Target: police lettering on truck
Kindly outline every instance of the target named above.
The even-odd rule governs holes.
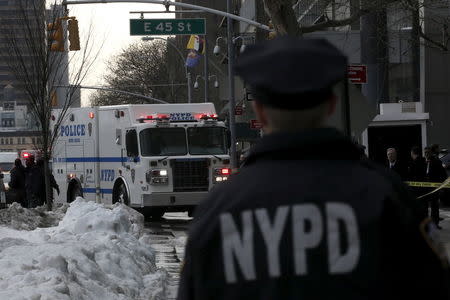
[[[223,121],[218,120],[213,103],[195,103],[193,104],[153,104],[74,108],[67,112],[68,116],[58,129],[58,137],[53,153],[53,172],[61,190],[60,196],[55,195],[57,202],[71,202],[79,195],[90,200],[107,203],[121,202],[142,211],[146,216],[160,217],[167,211],[174,210],[191,212],[214,185],[226,180],[231,172],[230,168],[228,131]],[[53,110],[54,120],[61,111]]]

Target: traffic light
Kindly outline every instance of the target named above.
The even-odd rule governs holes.
[[[69,19],[68,22],[68,28],[69,50],[71,51],[75,51],[80,50],[80,43],[79,36],[78,21],[75,19]]]
[[[50,51],[54,51],[63,52],[65,51],[65,46],[64,33],[62,25],[62,20],[58,17],[54,23],[50,23],[47,25],[48,35],[48,44]]]

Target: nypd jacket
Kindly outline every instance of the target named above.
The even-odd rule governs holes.
[[[334,129],[323,128],[296,133],[271,134],[265,137],[253,148],[240,172],[213,189],[206,200],[198,207],[189,235],[180,284],[178,299],[247,299],[403,299],[436,296],[448,300],[447,264],[445,252],[440,252],[433,225],[420,217],[415,201],[395,174],[364,159],[358,148],[349,140]]]

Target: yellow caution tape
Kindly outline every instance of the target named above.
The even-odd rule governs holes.
[[[406,181],[405,183],[410,186],[415,187],[441,187],[442,185],[442,188],[450,188],[450,183],[445,184],[441,183],[429,182],[418,182]]]
[[[411,181],[404,182],[410,186],[417,187],[434,187],[435,189],[428,193],[417,198],[419,199],[424,198],[444,188],[450,188],[450,178],[447,178],[443,183],[423,182],[409,182]]]

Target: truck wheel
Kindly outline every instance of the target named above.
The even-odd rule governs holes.
[[[118,183],[114,189],[113,198],[113,204],[118,203],[118,202],[128,206],[129,204],[129,198],[127,190],[125,185],[123,181],[120,181],[120,183]]]
[[[82,190],[80,186],[77,182],[73,182],[75,183],[72,183],[69,192],[68,203],[70,203],[76,200],[77,197],[83,197]]]

